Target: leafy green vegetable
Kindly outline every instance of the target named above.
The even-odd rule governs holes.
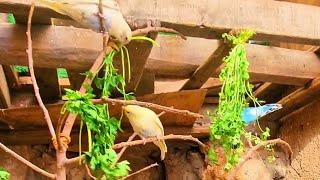
[[[19,73],[28,73],[29,72],[29,68],[26,66],[14,66],[14,70]]]
[[[7,21],[11,24],[16,24],[16,21],[14,15],[11,13],[10,12],[7,16]]]
[[[218,145],[223,147],[228,162],[225,165],[225,170],[229,170],[239,162],[240,156],[244,149],[244,145],[242,141],[242,137],[245,137],[256,140],[261,140],[257,137],[253,139],[251,134],[247,135],[245,129],[244,131],[245,124],[241,117],[241,112],[249,105],[246,101],[247,96],[251,98],[255,104],[259,104],[256,98],[253,97],[252,92],[253,87],[249,82],[249,76],[248,69],[249,63],[246,57],[246,53],[245,44],[254,33],[253,31],[245,30],[235,35],[223,34],[223,38],[229,42],[233,47],[228,56],[223,59],[225,66],[222,70],[219,77],[223,84],[221,91],[219,95],[220,96],[219,105],[216,112],[209,114],[212,120],[212,124],[210,127],[210,140],[214,143],[214,147]],[[209,155],[209,157],[216,157],[211,154],[215,152],[212,150]],[[265,137],[269,136],[268,132],[262,133]]]
[[[58,68],[57,71],[58,78],[68,78],[68,74],[66,69],[62,68]]]
[[[117,153],[112,148],[117,134],[120,129],[120,121],[114,117],[109,116],[108,104],[100,105],[93,104],[92,100],[95,96],[92,92],[92,88],[88,85],[86,94],[81,94],[80,92],[69,89],[66,89],[66,93],[63,99],[67,101],[62,111],[63,114],[66,111],[79,115],[87,127],[89,143],[89,151],[85,153],[86,161],[90,166],[90,167],[98,178],[105,177],[108,179],[117,179],[127,175],[130,170],[129,163],[128,161],[117,162]],[[128,99],[132,98],[131,94],[127,94],[125,91],[125,81],[123,76],[119,75],[113,65],[113,59],[117,52],[113,51],[104,58],[104,68],[100,68],[105,71],[103,77],[96,77],[94,81],[96,85],[96,87],[102,89],[102,96],[109,97],[114,90],[116,90],[124,96],[124,99]],[[93,79],[94,75],[91,71],[84,74],[89,78]]]
[[[9,180],[10,179],[10,175],[7,171],[2,168],[0,168],[0,180]]]

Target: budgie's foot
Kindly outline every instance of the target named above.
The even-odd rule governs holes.
[[[108,46],[109,46],[116,50],[116,51],[120,51],[120,49],[118,45],[114,42],[112,41],[108,41]]]
[[[156,136],[157,140],[161,140],[159,139],[163,136],[158,135]]]
[[[143,145],[147,144],[146,143],[146,138],[140,135],[139,136],[143,142]]]

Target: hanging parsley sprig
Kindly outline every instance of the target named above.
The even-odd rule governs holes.
[[[10,173],[9,173],[5,170],[2,168],[0,168],[0,180],[9,180],[10,178]]]
[[[212,120],[212,124],[210,127],[210,139],[215,144],[213,148],[217,145],[222,146],[226,155],[227,161],[224,169],[229,170],[239,162],[241,152],[243,152],[244,146],[242,139],[246,134],[245,128],[245,124],[241,117],[241,113],[248,105],[246,98],[248,95],[254,102],[258,104],[256,99],[252,96],[252,90],[253,86],[249,83],[249,73],[248,71],[249,63],[247,59],[245,44],[254,34],[254,32],[250,30],[244,30],[235,35],[228,34],[224,33],[222,37],[231,44],[232,48],[228,56],[223,59],[225,66],[222,70],[219,77],[223,83],[221,91],[219,95],[219,105],[216,112],[209,114]],[[214,162],[217,162],[217,156],[212,148],[208,154],[209,158]]]

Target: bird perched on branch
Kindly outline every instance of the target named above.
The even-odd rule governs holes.
[[[134,132],[138,134],[141,138],[143,140],[145,140],[145,138],[154,137],[159,137],[164,136],[164,130],[161,122],[159,118],[156,113],[149,109],[135,105],[128,105],[123,107],[124,112],[128,118],[131,125],[132,125]],[[161,154],[161,160],[163,160],[167,151],[167,147],[164,140],[156,140],[158,141],[154,141],[154,144],[160,148]]]
[[[68,16],[72,19],[76,21],[83,26],[92,30],[96,32],[101,32],[101,17],[104,22],[104,30],[109,33],[109,37],[115,41],[119,43],[124,45],[130,42],[132,35],[131,29],[124,18],[116,1],[112,0],[103,0],[102,5],[103,14],[99,14],[99,0],[35,0],[40,4],[45,6],[61,14]]]
[[[244,109],[242,113],[242,119],[244,120],[247,125],[251,123],[259,118],[264,116],[268,114],[278,110],[282,108],[282,105],[280,104],[268,104],[258,107],[249,107]]]

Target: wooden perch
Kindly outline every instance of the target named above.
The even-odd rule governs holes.
[[[27,39],[27,44],[28,46],[26,51],[28,56],[28,65],[32,81],[33,85],[34,92],[38,103],[42,110],[43,111],[44,119],[46,122],[49,129],[50,134],[53,140],[54,139],[56,138],[55,132],[49,113],[44,104],[40,95],[39,87],[38,86],[35,75],[34,68],[33,51],[31,33],[31,26],[32,18],[34,10],[34,4],[32,4],[32,5],[29,12],[27,28],[27,33],[26,31]]]
[[[188,111],[189,110],[180,110],[173,108],[159,105],[151,103],[138,101],[134,100],[130,100],[128,101],[116,99],[106,98],[102,98],[101,101],[104,102],[110,103],[112,104],[119,103],[123,105],[137,105],[160,110],[167,112],[169,112],[179,114],[186,116],[189,116],[197,118],[203,118],[203,115],[202,115]],[[95,103],[99,103],[101,102],[95,101]]]

